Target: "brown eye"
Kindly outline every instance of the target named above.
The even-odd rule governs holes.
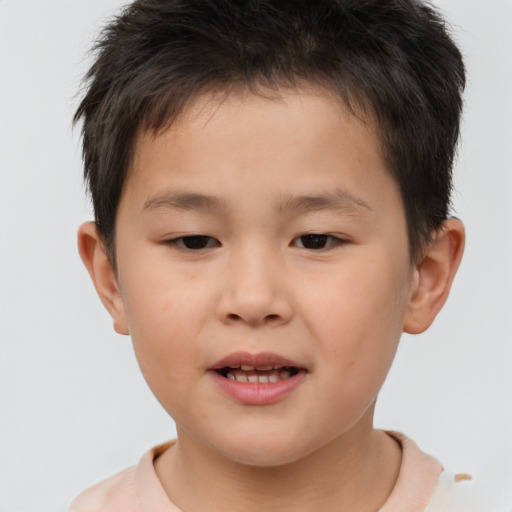
[[[327,235],[319,234],[310,234],[308,235],[302,235],[300,238],[300,243],[303,248],[310,249],[321,249],[325,248],[329,238]]]
[[[343,241],[331,235],[313,233],[300,236],[295,241],[296,245],[301,248],[313,250],[317,250],[326,249]]]
[[[172,242],[181,248],[191,250],[199,250],[208,248],[218,246],[218,242],[214,238],[204,235],[193,235],[189,236],[185,236],[174,239]]]

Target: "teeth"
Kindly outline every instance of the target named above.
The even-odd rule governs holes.
[[[274,369],[281,369],[282,367],[283,366],[264,365],[260,366],[242,365],[237,367],[237,368],[241,368],[241,370],[246,371],[258,370],[259,371],[268,371]],[[235,367],[230,367],[233,368]]]
[[[270,373],[259,374],[258,372],[252,371],[248,373],[240,369],[233,371],[228,371],[224,376],[230,380],[245,383],[250,383],[252,384],[261,383],[265,384],[270,383],[275,383],[290,378],[293,373],[289,370],[280,368],[282,369],[275,371],[275,370]]]

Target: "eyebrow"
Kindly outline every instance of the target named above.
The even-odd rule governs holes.
[[[283,196],[275,203],[275,210],[280,214],[303,214],[317,211],[330,210],[346,214],[363,214],[373,212],[372,208],[362,199],[343,189],[336,189],[316,195]],[[227,210],[227,206],[224,201],[214,196],[182,191],[158,193],[148,198],[143,205],[142,211],[150,211],[162,209],[167,210],[189,210],[200,211],[209,213],[218,210]]]
[[[143,206],[143,211],[147,211],[163,209],[180,210],[198,210],[207,212],[220,209],[225,209],[224,203],[216,197],[202,194],[186,192],[165,192],[150,197],[146,200]]]
[[[283,197],[277,202],[277,211],[280,213],[307,213],[325,210],[337,211],[346,214],[364,214],[373,212],[372,208],[363,200],[355,195],[343,189],[334,189],[318,195],[311,195]]]

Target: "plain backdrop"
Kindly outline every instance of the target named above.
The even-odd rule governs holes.
[[[140,375],[128,338],[114,334],[109,317],[97,298],[76,250],[76,228],[92,216],[82,185],[78,129],[72,130],[71,119],[77,104],[80,79],[91,61],[86,52],[102,24],[125,3],[118,0],[0,0],[0,508],[0,512],[63,512],[72,497],[91,484],[135,462],[146,449],[174,436],[174,425],[154,399]],[[436,2],[445,12],[465,56],[469,74],[462,142],[456,167],[455,211],[467,226],[467,251],[447,305],[427,334],[403,338],[399,353],[379,399],[375,424],[404,432],[453,470],[473,473],[482,485],[512,502],[512,196],[512,29],[512,0],[440,0]]]

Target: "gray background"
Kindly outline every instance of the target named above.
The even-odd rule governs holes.
[[[144,450],[174,435],[174,426],[153,398],[139,373],[128,338],[116,336],[78,257],[75,239],[78,224],[92,217],[81,183],[81,164],[78,146],[78,130],[70,130],[80,78],[90,62],[85,53],[100,25],[124,2],[113,0],[0,0],[0,467],[0,512],[63,512],[71,498],[90,484],[136,462]],[[483,486],[512,502],[512,279],[511,269],[512,236],[511,102],[512,80],[512,0],[440,0],[435,2],[445,11],[465,55],[469,73],[462,144],[456,170],[456,212],[466,223],[468,239],[465,257],[449,301],[431,329],[424,336],[404,337],[394,366],[380,397],[376,418],[377,426],[404,431],[451,469],[474,473]]]

